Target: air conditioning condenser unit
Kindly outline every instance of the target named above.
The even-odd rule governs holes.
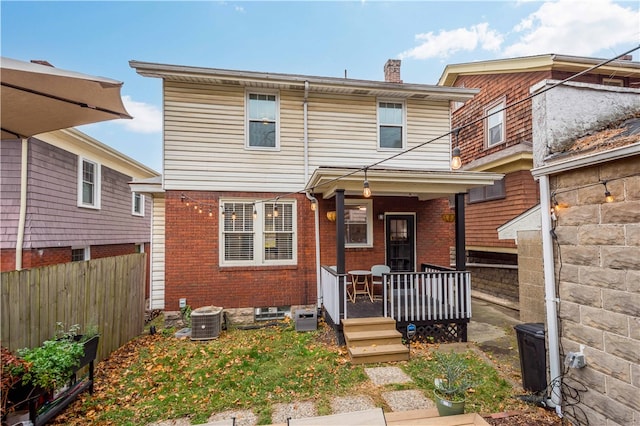
[[[191,313],[191,340],[209,340],[218,338],[221,330],[221,322],[223,307],[207,306],[204,307],[196,308]]]

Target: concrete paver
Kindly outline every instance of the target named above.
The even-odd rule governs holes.
[[[435,407],[435,403],[425,396],[423,392],[419,390],[404,390],[400,391],[395,391],[383,392],[381,395],[385,401],[393,411],[405,411],[417,409],[426,409]]]
[[[404,371],[397,367],[375,367],[373,368],[365,368],[364,370],[370,379],[374,384],[379,386],[382,385],[398,383],[405,383],[412,382],[412,380]]]

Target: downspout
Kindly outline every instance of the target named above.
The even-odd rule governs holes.
[[[305,192],[306,197],[313,203],[315,203],[316,208],[314,212],[315,244],[316,262],[317,307],[321,307],[322,296],[320,268],[320,248],[319,225],[319,206],[316,198],[308,192]],[[303,104],[303,136],[304,158],[304,176],[305,184],[309,181],[309,177],[308,126],[308,104],[309,82],[305,81],[304,97]]]
[[[550,199],[549,179],[547,175],[540,175],[539,179],[540,195],[543,262],[545,289],[545,303],[548,334],[549,354],[551,389],[551,398],[547,405],[554,407],[558,416],[562,417],[561,396],[561,384],[562,376],[560,360],[559,337],[557,316],[559,300],[556,295],[555,280],[555,272],[553,250],[552,232],[550,210],[551,212]]]
[[[20,191],[19,220],[16,239],[15,266],[16,270],[22,270],[23,262],[23,249],[25,229],[26,220],[27,202],[28,166],[28,138],[21,138],[22,145],[21,160]]]

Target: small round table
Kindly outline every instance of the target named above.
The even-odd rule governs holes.
[[[370,284],[371,279],[371,271],[367,270],[352,270],[347,272],[351,277],[352,289],[349,295],[350,300],[354,303],[356,302],[356,297],[360,294],[367,295],[373,303],[373,297]]]

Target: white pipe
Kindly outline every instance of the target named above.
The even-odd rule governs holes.
[[[20,188],[19,224],[18,224],[15,253],[15,266],[17,271],[22,270],[23,262],[23,250],[25,227],[26,222],[27,200],[28,168],[28,138],[22,138],[21,167]]]
[[[316,272],[317,292],[317,307],[320,307],[322,298],[320,262],[320,243],[319,220],[319,206],[316,198],[312,196],[309,192],[304,192],[307,198],[316,205],[316,209],[314,213],[315,233]],[[303,105],[303,135],[304,157],[304,166],[305,186],[309,179],[308,138],[308,104],[309,82],[305,80],[305,87]]]
[[[541,175],[539,178],[541,213],[541,221],[544,277],[545,287],[545,299],[546,315],[548,334],[549,356],[551,387],[551,397],[549,405],[555,408],[557,414],[562,418],[561,397],[561,370],[557,314],[557,310],[559,300],[556,295],[555,282],[555,275],[551,219],[551,213],[549,180],[547,175]]]

